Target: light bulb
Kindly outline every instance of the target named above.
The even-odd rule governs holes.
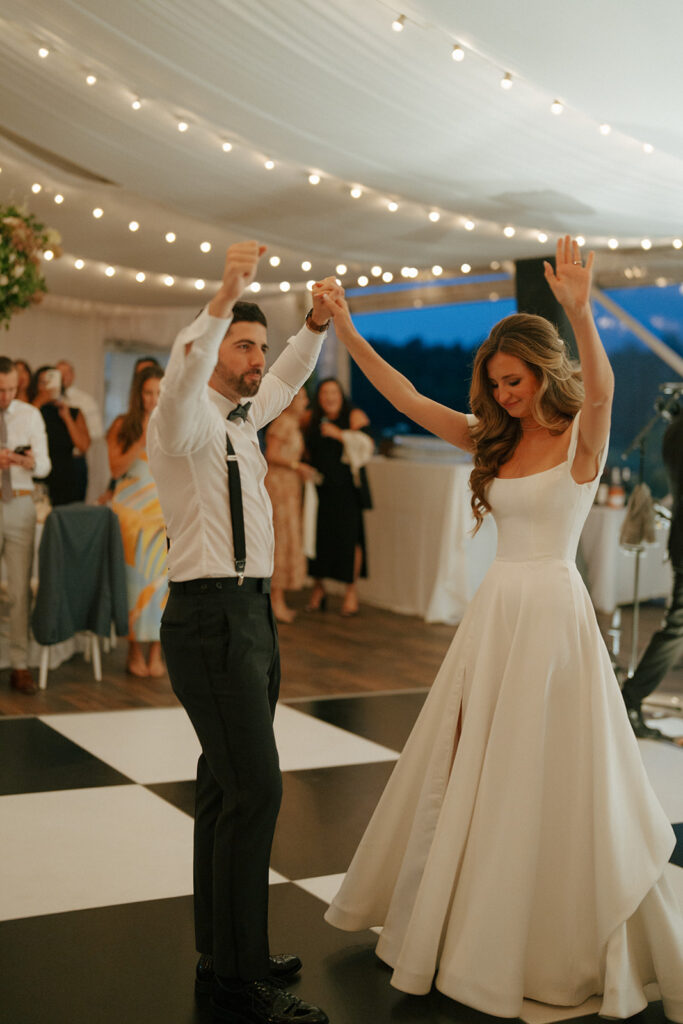
[[[285,293],[290,291],[291,285],[289,281],[283,280],[285,281],[281,281],[279,287],[282,292]]]
[[[555,115],[559,115],[564,111],[564,106],[561,101],[555,99],[551,105],[551,112]]]
[[[183,133],[187,131],[189,127],[188,123],[184,121],[179,121],[177,124],[177,128],[179,132]]]
[[[463,274],[467,274],[470,273],[471,269],[471,265],[467,263],[463,263],[460,268],[460,269]]]
[[[111,278],[115,275],[116,271],[114,267],[112,266],[107,266],[104,272],[106,276]]]
[[[465,230],[470,231],[474,230],[475,226],[475,222],[470,219],[465,219],[463,227],[464,225]]]
[[[500,81],[500,85],[502,89],[506,90],[510,90],[513,85],[513,79],[510,73],[506,72],[503,76]]]
[[[54,200],[55,204],[60,205],[64,202],[64,197],[63,195],[58,193],[54,196]]]
[[[403,31],[405,24],[406,18],[404,14],[400,14],[392,23],[392,27],[393,31],[398,32]]]
[[[678,250],[682,248],[683,246],[683,241],[679,238],[675,238],[672,243],[673,247]]]
[[[264,163],[264,168],[268,170],[272,170],[273,169],[275,165],[273,160],[271,159],[267,159]]]
[[[584,246],[586,241],[584,237],[580,235],[578,235],[575,240],[580,247]]]
[[[320,183],[320,176],[316,173],[311,173],[308,178],[309,183],[312,185],[316,185]]]
[[[146,280],[146,276],[144,272],[141,271],[136,273],[135,278],[138,283],[142,283]]]
[[[430,221],[434,223],[438,222],[441,216],[440,212],[435,210],[431,210],[428,215]]]
[[[359,186],[355,186],[350,189],[350,196],[355,199],[362,197],[362,190]]]
[[[391,212],[396,212],[398,209],[398,205],[399,204],[394,201],[389,201],[387,204],[387,209]]]
[[[31,187],[31,191],[35,194],[36,194],[40,193],[42,189],[42,185],[38,183],[34,183]]]
[[[609,248],[612,250],[614,250],[618,248],[619,244],[618,240],[615,238],[610,238],[607,243]]]
[[[80,258],[78,258],[74,260],[74,264],[75,269],[80,270],[84,268],[85,264],[84,260]]]
[[[346,265],[341,263],[335,267],[337,275],[342,275],[346,274],[348,269]]]
[[[377,265],[375,265],[371,268],[371,272],[372,276],[378,277],[382,275],[382,270],[381,266]]]
[[[511,238],[516,234],[514,226],[507,225],[503,230],[504,235],[509,238]]]
[[[390,283],[393,279],[393,274],[389,271],[385,271],[382,275],[382,280],[386,283]]]
[[[136,97],[136,99],[135,97],[131,103],[131,105],[132,109],[136,111],[141,109],[142,103],[140,99]]]
[[[97,81],[97,77],[93,74],[88,74],[86,77],[86,83],[90,86],[94,85]]]
[[[465,52],[462,46],[456,43],[453,47],[452,53],[451,55],[453,60],[457,62],[462,62],[465,57]]]
[[[402,277],[406,278],[410,277],[410,268],[406,266],[405,266],[401,269],[400,273]]]
[[[443,268],[439,265],[435,265],[431,267],[431,272],[433,276],[437,277],[441,276],[443,272]]]
[[[40,47],[38,51],[38,54],[40,58],[44,59],[48,57],[50,52],[48,48],[44,47]]]
[[[222,146],[222,150],[227,153],[231,152],[233,148],[233,147],[232,143],[226,140],[227,141],[223,141]]]
[[[201,252],[205,253],[209,253],[212,248],[211,242],[205,241],[200,244],[200,248]]]
[[[646,238],[645,238],[641,240],[641,246],[644,250],[648,250],[652,248],[652,243],[650,239]]]
[[[54,253],[52,250],[48,249],[43,252],[43,256],[46,261],[51,261],[54,257]]]
[[[170,244],[175,242],[176,238],[176,234],[174,232],[170,231],[165,234],[165,238],[166,242]]]
[[[360,275],[357,280],[357,282],[360,287],[365,287],[368,285],[369,281],[368,277],[365,275]]]
[[[306,287],[308,291],[312,291],[313,288],[316,282],[313,280],[308,280],[306,283]]]
[[[165,275],[163,279],[164,284],[168,287],[172,287],[176,281],[172,275]]]
[[[269,257],[269,262],[272,267],[276,267],[280,265],[281,260],[279,256],[274,256]]]
[[[604,123],[600,125],[599,131],[603,135],[609,135],[611,132],[611,127],[608,123]]]
[[[654,149],[653,145],[649,143],[645,142],[647,143],[643,143],[643,152],[648,155],[652,153]]]
[[[103,210],[98,207],[93,209],[92,214],[95,219],[100,219],[103,215]]]
[[[259,282],[255,281],[249,285],[249,289],[254,293],[258,293],[261,289],[261,285]]]
[[[131,232],[135,232],[140,229],[139,228],[139,222],[133,220],[129,223],[128,227]]]
[[[203,290],[205,287],[205,281],[202,279],[197,279],[194,283],[194,288],[199,291]]]
[[[537,240],[542,244],[546,243],[548,240],[548,236],[545,232],[539,231],[537,234]]]
[[[304,260],[301,264],[301,269],[305,272],[309,272],[311,269],[312,265],[310,261],[306,260]]]

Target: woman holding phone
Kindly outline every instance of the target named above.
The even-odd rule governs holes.
[[[45,422],[52,469],[45,481],[52,506],[66,504],[80,500],[80,485],[74,461],[74,449],[83,455],[90,447],[90,437],[83,414],[80,409],[68,406],[61,395],[61,375],[55,367],[47,365],[39,368],[33,376],[29,392],[29,399],[40,411]]]

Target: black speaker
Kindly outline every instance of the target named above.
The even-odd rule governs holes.
[[[545,278],[543,265],[544,257],[516,260],[515,287],[516,300],[518,312],[531,313],[544,317],[556,326],[560,335],[574,355],[577,353],[573,332],[564,311],[555,298]],[[547,257],[548,262],[555,268],[555,257]]]

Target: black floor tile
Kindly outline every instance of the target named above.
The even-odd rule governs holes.
[[[146,788],[190,816],[194,818],[195,790],[195,780],[150,784]]]
[[[312,877],[346,871],[348,865],[394,766],[394,761],[287,772],[283,776],[283,800],[276,830],[271,861],[272,868],[291,879]]]
[[[398,752],[402,750],[427,696],[428,691],[375,695],[292,702],[291,706],[297,710],[310,714],[322,720],[380,744]]]
[[[0,795],[129,784],[132,781],[35,717],[0,721]]]

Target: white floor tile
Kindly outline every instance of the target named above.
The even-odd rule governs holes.
[[[660,730],[665,736],[674,738],[683,736],[683,717],[679,716],[660,717],[645,718],[646,723],[652,727]]]
[[[310,715],[297,711],[287,705],[279,704],[275,719],[275,730],[282,770],[286,771],[397,760],[397,752],[322,721]]]
[[[304,879],[296,880],[295,884],[329,905],[336,895],[346,874],[341,873]]]
[[[660,741],[648,740],[640,740],[639,744],[641,755],[650,781],[663,807],[671,822],[683,822],[683,749]]]
[[[200,747],[190,721],[182,708],[164,708],[53,715],[42,716],[42,721],[134,781],[147,784],[194,779]]]
[[[192,893],[192,819],[142,786],[119,786],[0,796],[0,833],[3,837],[0,871],[3,895],[0,904],[0,919],[10,919],[185,895]]]

